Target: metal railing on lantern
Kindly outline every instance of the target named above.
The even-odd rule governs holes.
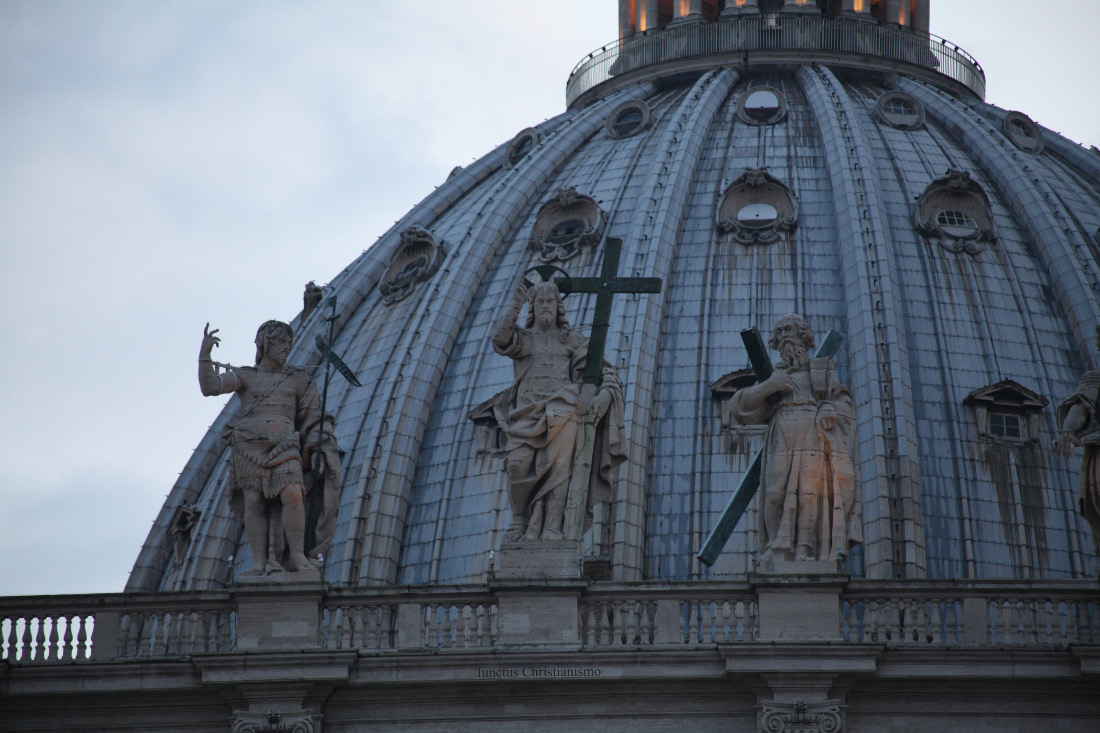
[[[687,24],[635,34],[591,53],[574,67],[567,82],[567,106],[571,106],[583,95],[604,83],[614,80],[631,81],[634,73],[657,65],[715,55],[732,55],[730,62],[758,62],[781,61],[785,55],[805,63],[816,60],[805,54],[821,54],[820,61],[872,68],[867,62],[868,57],[890,61],[888,70],[911,71],[927,78],[945,77],[985,99],[985,75],[979,63],[964,50],[940,37],[903,27],[846,19],[774,15],[762,15]]]

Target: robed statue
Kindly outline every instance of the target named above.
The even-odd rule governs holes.
[[[240,410],[223,431],[222,439],[230,448],[230,507],[243,520],[254,563],[242,576],[287,572],[315,572],[319,567],[318,559],[332,541],[340,479],[340,458],[333,432],[333,415],[322,416],[321,402],[314,380],[303,370],[286,365],[294,335],[289,324],[267,320],[256,333],[256,367],[229,367],[221,372],[211,358],[212,349],[220,343],[216,330],[204,329],[197,374],[203,396],[212,396],[236,392],[241,400]],[[314,539],[307,558],[306,546],[309,499],[321,505],[313,529]]]
[[[847,388],[837,380],[835,359],[810,357],[815,342],[808,322],[797,314],[786,314],[778,320],[767,345],[782,357],[767,380],[736,392],[730,405],[736,420],[744,424],[768,424],[762,456],[760,527],[762,560],[826,561],[843,560],[853,546],[862,542],[861,499],[853,464],[855,409]]]
[[[586,471],[587,485],[584,527],[590,526],[592,506],[610,499],[616,469],[625,459],[622,388],[614,368],[604,361],[601,382],[591,401],[582,398],[582,375],[588,350],[588,339],[569,326],[560,290],[552,280],[528,286],[521,280],[514,289],[512,302],[490,335],[495,351],[513,360],[515,382],[495,412],[507,445],[506,467],[512,518],[504,542],[563,540],[568,532],[563,526],[571,481],[576,471]],[[591,446],[585,446],[583,425],[587,419],[594,427]],[[529,306],[524,327],[516,322],[525,303]],[[590,448],[591,460],[581,457]]]
[[[1095,554],[1100,555],[1100,410],[1097,403],[1100,398],[1100,370],[1089,370],[1084,373],[1072,395],[1058,406],[1056,414],[1061,433],[1055,444],[1055,450],[1065,458],[1069,458],[1075,446],[1083,446],[1085,450],[1079,480],[1078,506],[1081,513],[1091,527]],[[1097,328],[1097,344],[1100,349],[1100,328]]]

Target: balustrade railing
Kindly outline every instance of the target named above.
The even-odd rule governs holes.
[[[641,646],[657,644],[706,644],[753,641],[757,633],[756,599],[747,584],[722,584],[625,585],[618,588],[608,585],[593,589],[582,598],[580,623],[581,643],[588,648],[615,646]]]
[[[842,596],[840,636],[846,641],[909,644],[1004,646],[1063,646],[1079,643],[1100,643],[1100,596],[1094,583],[1081,581],[1021,583],[1010,581],[979,581],[970,583],[930,582],[877,586],[872,581],[854,581]]]
[[[694,23],[636,34],[595,51],[576,65],[567,82],[567,105],[571,105],[586,92],[610,80],[653,65],[715,54],[751,54],[757,52],[789,52],[806,61],[814,60],[809,54],[820,53],[823,61],[841,59],[846,55],[877,57],[922,71],[934,72],[961,84],[983,99],[985,92],[985,76],[979,63],[961,48],[940,37],[902,27],[851,20],[779,15],[726,18],[707,23]]]
[[[846,642],[910,646],[976,646],[990,648],[1051,648],[1100,643],[1100,590],[1095,581],[887,581],[851,580],[835,595],[840,617],[839,638]],[[153,593],[128,595],[0,598],[0,658],[11,664],[41,664],[176,657],[236,650],[238,643],[237,601],[228,593]],[[592,583],[581,594],[578,605],[579,643],[586,650],[647,646],[705,646],[717,644],[750,644],[759,640],[761,623],[775,629],[761,613],[754,587],[748,583],[706,581],[673,583]],[[317,595],[320,631],[314,648],[372,653],[429,650],[489,651],[497,645],[501,621],[495,594],[484,586],[439,588],[334,589]]]

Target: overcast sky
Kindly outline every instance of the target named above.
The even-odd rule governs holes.
[[[422,0],[418,2],[120,1],[0,0],[0,332],[3,408],[0,424],[0,595],[121,591],[142,543],[180,469],[226,400],[199,395],[194,362],[204,322],[220,328],[224,341],[215,358],[249,365],[256,326],[268,318],[290,319],[299,311],[304,281],[327,282],[459,165],[465,165],[523,129],[564,110],[564,83],[573,64],[617,35],[616,0]],[[1030,1],[939,0],[933,4],[932,30],[968,50],[987,70],[989,102],[1017,110],[1085,145],[1100,145],[1100,101],[1095,82],[1100,63],[1095,0],[1060,1],[1058,16]]]

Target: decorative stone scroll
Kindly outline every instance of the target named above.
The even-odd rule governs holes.
[[[566,261],[576,256],[582,248],[595,246],[601,239],[605,225],[605,218],[597,203],[592,197],[577,192],[575,188],[567,188],[559,191],[541,207],[528,240],[529,249],[537,254],[543,262]]]
[[[761,706],[760,727],[761,733],[841,733],[843,726],[839,700],[826,700],[818,702],[808,702],[801,699],[792,702],[766,701]]]
[[[444,248],[436,242],[431,233],[419,227],[413,226],[401,232],[399,245],[381,282],[380,289],[388,306],[409,296],[416,285],[429,279],[438,269],[446,254]]]
[[[797,225],[797,203],[789,188],[762,168],[757,169],[747,168],[726,190],[722,197],[717,214],[717,226],[720,231],[729,235],[737,242],[747,245],[765,245],[774,243],[790,233]]]
[[[996,237],[992,213],[988,197],[982,188],[967,172],[951,169],[944,176],[933,181],[919,198],[915,207],[914,218],[916,227],[927,240],[952,252],[964,252],[974,256],[983,251],[986,245],[995,246]]]
[[[320,733],[321,728],[316,716],[306,711],[294,712],[271,711],[267,713],[240,712],[236,714],[232,727],[232,733]]]

